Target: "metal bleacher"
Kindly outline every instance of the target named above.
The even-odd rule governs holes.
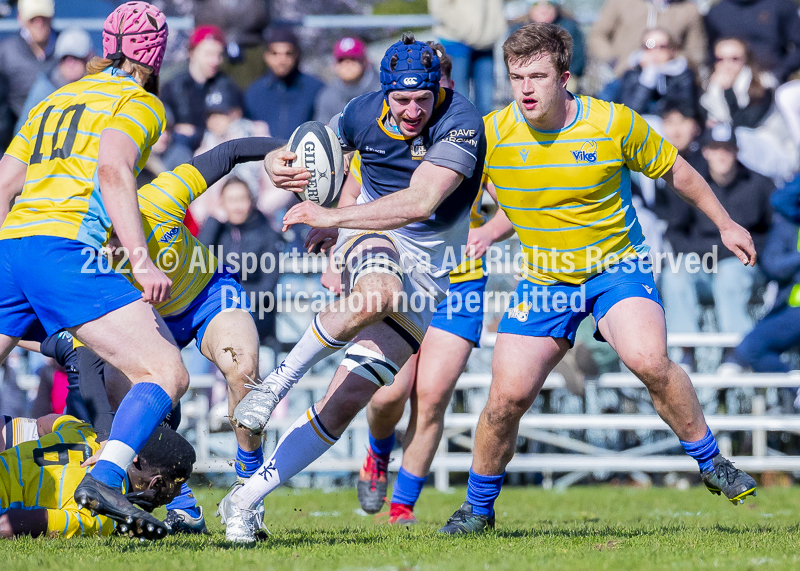
[[[519,452],[508,467],[508,472],[543,473],[545,485],[567,486],[592,473],[655,473],[696,471],[696,463],[683,454],[667,454],[680,451],[679,443],[666,424],[655,414],[604,414],[599,411],[576,414],[537,413],[532,410],[521,420],[520,438],[558,451],[545,453]],[[800,456],[788,456],[768,447],[767,438],[769,432],[788,432],[800,434],[800,415],[768,414],[763,389],[800,387],[800,372],[789,374],[741,374],[724,377],[712,374],[694,374],[691,379],[697,389],[723,390],[743,387],[757,389],[752,401],[752,414],[708,415],[706,420],[716,434],[724,454],[731,456],[731,433],[746,433],[752,440],[751,454],[730,457],[740,468],[757,473],[772,471],[800,472]],[[460,380],[452,402],[466,403],[462,412],[449,411],[446,417],[444,437],[432,466],[436,488],[444,490],[450,486],[450,473],[467,472],[470,466],[474,432],[491,380],[489,374],[464,374]],[[307,468],[307,473],[357,472],[363,460],[363,449],[355,444],[358,435],[366,434],[366,417],[362,412],[334,448],[339,455],[328,454]],[[229,459],[212,457],[207,446],[208,416],[208,401],[202,395],[190,400],[183,413],[197,423],[198,472],[231,472]],[[601,390],[643,389],[641,384],[631,373],[612,373],[586,382],[586,402]],[[671,346],[733,346],[739,341],[736,335],[702,334],[669,336]],[[308,407],[324,392],[330,380],[326,375],[305,378],[293,391],[292,397]],[[597,444],[597,435],[622,432],[659,434],[658,438],[648,438],[638,445],[621,450]],[[292,416],[271,421],[266,441],[269,451],[279,436],[295,420]],[[540,401],[548,393],[566,388],[563,376],[554,373],[546,381]],[[192,378],[193,389],[201,389],[213,382],[213,377]],[[485,346],[494,344],[493,335],[487,335],[483,341]],[[394,460],[389,469],[397,469],[400,461]],[[561,478],[553,482],[554,474],[561,474]],[[587,441],[589,433],[596,437]]]

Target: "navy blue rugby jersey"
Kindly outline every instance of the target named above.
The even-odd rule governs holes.
[[[367,202],[409,187],[412,175],[421,161],[427,161],[462,174],[465,178],[456,190],[447,197],[428,220],[412,223],[396,231],[417,239],[444,239],[451,229],[464,226],[464,243],[468,229],[470,208],[479,192],[486,153],[486,143],[483,120],[474,106],[463,96],[451,90],[441,88],[434,111],[424,131],[419,137],[407,138],[387,126],[389,108],[381,91],[365,94],[350,101],[341,114],[333,118],[332,125],[344,149],[359,151],[361,156],[362,192],[358,202]]]

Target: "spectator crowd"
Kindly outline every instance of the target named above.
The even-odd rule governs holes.
[[[589,2],[581,0],[427,0],[435,24],[430,39],[438,40],[452,59],[454,88],[469,96],[483,115],[506,104],[497,47],[515,28],[533,21],[559,24],[572,35],[575,47],[569,89],[624,104],[638,112],[700,172],[735,220],[751,232],[760,255],[756,268],[745,267],[725,249],[714,226],[672,193],[663,181],[636,180],[636,205],[655,255],[666,252],[686,258],[716,253],[716,272],[690,273],[683,267],[662,269],[660,280],[669,330],[678,334],[708,330],[745,335],[742,345],[723,354],[720,366],[768,371],[789,370],[781,354],[800,342],[800,242],[798,236],[800,181],[795,180],[800,165],[800,5],[796,0],[718,0],[701,6],[690,0],[606,0],[593,22],[580,15]],[[309,45],[300,27],[270,23],[269,0],[153,0],[170,14],[194,16],[196,28],[172,35],[159,92],[167,112],[168,128],[139,177],[142,184],[224,141],[247,136],[271,136],[287,139],[299,124],[311,120],[327,122],[354,97],[381,87],[366,38],[345,34],[330,39],[326,73],[311,73],[306,54],[313,51],[319,72],[319,47]],[[98,37],[79,28],[53,29],[53,16],[73,16],[71,0],[0,1],[19,22],[19,32],[7,33],[0,43],[0,146],[5,147],[33,107],[55,90],[84,75],[86,63],[99,51]],[[194,202],[185,223],[206,243],[231,251],[263,253],[303,248],[303,233],[280,234],[280,220],[294,197],[272,187],[260,164],[244,164]],[[248,291],[275,290],[277,277],[256,272],[243,283]],[[275,318],[268,312],[258,326],[263,343],[275,338]],[[107,14],[117,1],[87,0],[85,9]],[[694,351],[686,347],[681,360],[687,368],[696,368]],[[766,315],[757,327],[753,316]]]

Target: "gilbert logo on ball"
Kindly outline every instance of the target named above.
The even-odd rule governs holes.
[[[311,121],[302,124],[294,132],[289,140],[288,149],[297,155],[297,159],[293,161],[291,166],[305,168],[312,174],[304,191],[297,193],[299,200],[308,200],[324,207],[330,207],[336,202],[343,182],[344,174],[343,153],[338,139],[332,130],[322,122]]]

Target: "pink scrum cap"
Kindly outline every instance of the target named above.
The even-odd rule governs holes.
[[[118,61],[124,57],[153,69],[154,75],[158,75],[167,43],[168,29],[165,15],[155,6],[143,1],[132,1],[121,5],[110,14],[104,23],[102,36],[104,58]]]

